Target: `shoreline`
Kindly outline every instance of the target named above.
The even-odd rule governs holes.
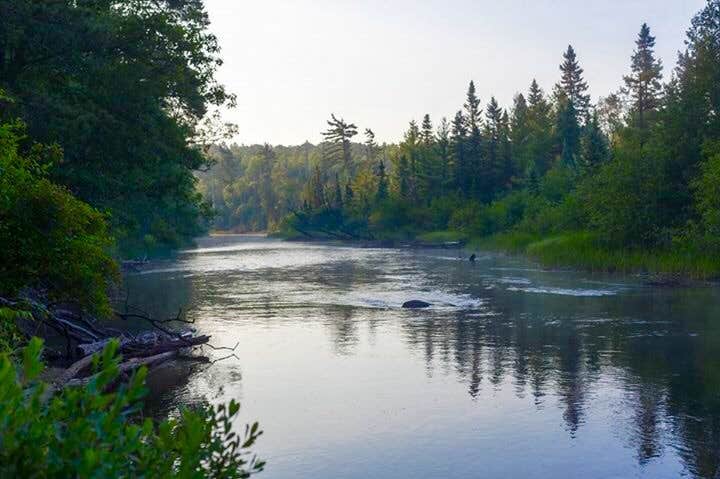
[[[678,286],[708,284],[717,285],[720,280],[720,259],[690,251],[652,249],[648,250],[613,248],[603,245],[596,237],[586,232],[543,236],[520,233],[505,233],[484,237],[478,237],[451,230],[421,233],[410,239],[375,239],[371,240],[292,236],[275,233],[266,235],[288,241],[333,242],[349,244],[360,247],[461,249],[470,253],[474,251],[489,251],[516,256],[523,256],[548,268],[564,268],[593,273],[604,273],[639,276],[649,285],[662,286]]]

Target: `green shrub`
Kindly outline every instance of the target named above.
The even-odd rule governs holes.
[[[48,385],[39,380],[43,367],[40,358],[43,343],[35,337],[24,351],[21,372],[4,354],[0,359],[0,477],[66,478],[113,477],[245,478],[263,469],[264,463],[258,460],[248,451],[261,433],[256,423],[246,429],[242,437],[234,433],[232,425],[240,406],[232,400],[229,405],[181,411],[178,417],[157,423],[140,417],[140,402],[145,393],[144,381],[147,371],[143,368],[133,374],[127,385],[121,385],[112,393],[105,391],[118,380],[117,342],[110,343],[94,360],[95,373],[85,387],[68,387],[50,400],[45,398]]]
[[[20,153],[19,144],[22,139],[22,124],[0,124],[0,246],[0,295],[15,296],[22,288],[31,287],[46,290],[51,300],[60,301],[71,300],[96,313],[109,313],[107,288],[118,276],[117,266],[109,254],[113,245],[104,215],[76,198],[67,190],[50,182],[45,175],[52,161],[57,161],[61,155],[57,148],[34,145],[25,155]]]

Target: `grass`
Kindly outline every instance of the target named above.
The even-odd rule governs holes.
[[[441,231],[436,231],[424,233],[417,235],[416,239],[428,243],[442,243],[464,241],[468,238],[466,234],[462,232],[454,230],[445,230]]]
[[[595,236],[587,232],[573,232],[546,238],[523,233],[506,233],[471,242],[473,246],[489,249],[497,249],[516,254],[525,254],[546,266],[572,267],[596,272],[647,273],[670,276],[678,276],[703,280],[720,278],[720,257],[692,248],[655,249],[648,250],[625,248],[611,248],[604,244]]]

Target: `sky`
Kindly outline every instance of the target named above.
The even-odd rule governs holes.
[[[641,24],[646,21],[657,38],[656,54],[664,61],[666,78],[670,75],[692,16],[704,6],[704,0],[313,0],[206,0],[212,31],[219,37],[224,63],[217,76],[237,97],[237,108],[223,112],[223,119],[237,124],[239,131],[234,141],[242,143],[296,144],[319,141],[331,112],[355,124],[362,130],[372,128],[380,142],[398,142],[411,119],[421,120],[427,112],[436,123],[443,115],[450,119],[462,105],[469,80],[474,80],[483,105],[494,95],[502,106],[509,107],[516,92],[525,92],[534,77],[547,92],[559,79],[558,67],[568,43],[574,46],[594,100],[616,90],[622,84]]]

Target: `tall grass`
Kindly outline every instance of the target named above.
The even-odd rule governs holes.
[[[663,275],[681,276],[696,279],[713,279],[720,278],[720,256],[689,247],[680,247],[669,249],[653,249],[649,250],[625,248],[612,248],[607,246],[594,235],[587,232],[572,232],[544,239],[526,233],[508,233],[482,240],[473,244],[518,254],[525,254],[547,266],[565,266],[600,272],[614,272],[629,273],[642,272]]]

